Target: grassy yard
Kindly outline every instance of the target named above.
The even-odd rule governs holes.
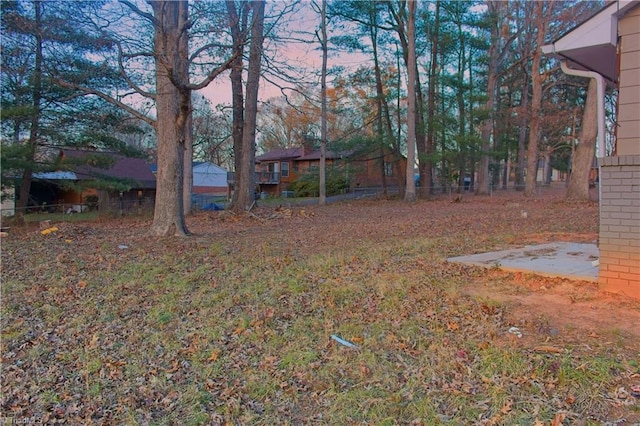
[[[457,204],[446,199],[408,204],[392,200],[345,202],[321,207],[259,208],[242,217],[226,212],[199,213],[187,220],[193,236],[185,239],[149,237],[147,220],[133,219],[79,223],[57,223],[58,231],[43,236],[36,228],[13,229],[2,241],[2,416],[45,423],[135,425],[282,424],[549,425],[632,424],[640,422],[640,304],[620,297],[602,294],[594,284],[475,269],[445,262],[447,257],[546,241],[594,241],[597,234],[598,205],[562,203],[560,194],[549,193],[536,200],[525,200],[521,194],[467,197]],[[355,344],[355,349],[337,342],[332,334]]]
[[[48,220],[52,222],[81,222],[99,219],[99,212],[96,210],[79,213],[31,213],[24,216],[25,223],[35,223]]]

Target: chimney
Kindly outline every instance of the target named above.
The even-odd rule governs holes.
[[[315,148],[314,143],[315,141],[313,137],[308,135],[305,135],[303,141],[303,155],[308,155],[313,152]]]

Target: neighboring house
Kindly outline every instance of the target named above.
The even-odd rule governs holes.
[[[287,190],[289,185],[293,182],[303,173],[313,167],[319,167],[320,159],[320,151],[307,146],[306,147],[286,148],[274,149],[256,157],[256,182],[259,187],[261,192],[265,192],[274,195],[278,195]],[[326,154],[326,165],[329,166],[336,160],[340,159],[341,155],[328,151]]]
[[[229,180],[229,176],[234,176],[223,168],[210,162],[198,162],[194,161],[192,165],[192,177],[191,200],[192,208],[207,210],[214,207],[216,199],[220,197],[225,197],[229,198],[230,193]],[[157,163],[149,165],[154,176],[157,174]]]
[[[227,194],[227,178],[228,172],[221,167],[209,162],[193,162],[193,193],[201,195],[213,195],[218,196]]]
[[[353,188],[379,188],[383,186],[383,178],[389,187],[403,187],[406,176],[406,157],[396,155],[388,147],[381,150],[378,146],[358,151],[351,153],[346,160],[354,172],[351,184]]]
[[[139,204],[152,202],[155,197],[156,179],[145,159],[127,157],[116,153],[85,150],[61,149],[59,153],[59,161],[69,163],[65,170],[53,172],[35,173],[31,185],[30,204],[38,206],[47,205],[71,205],[73,210],[83,210],[82,206],[87,204],[87,197],[96,196],[102,206],[117,203],[121,206],[125,203],[129,206],[133,203]],[[104,168],[83,164],[79,164],[89,156],[96,158],[104,155],[112,165]],[[109,185],[104,183],[115,180],[122,182],[119,189],[109,189]],[[79,165],[72,165],[75,161]]]
[[[609,2],[602,10],[551,44],[542,47],[543,53],[553,55],[564,61],[563,70],[568,74],[594,78],[598,81],[598,157],[600,193],[599,262],[599,280],[605,290],[624,294],[640,299],[640,1],[619,0]],[[604,84],[618,88],[615,149],[611,156],[606,156],[604,148]]]
[[[256,181],[261,191],[274,195],[279,195],[288,190],[289,185],[305,172],[320,165],[320,151],[307,146],[306,147],[286,148],[276,149],[256,157]],[[371,151],[338,153],[330,151],[326,152],[326,166],[339,165],[348,166],[352,188],[363,187],[382,187],[382,177],[384,172],[389,185],[398,186],[398,179],[404,179],[404,165],[407,161],[394,161],[393,156],[387,149],[383,156],[380,152]]]

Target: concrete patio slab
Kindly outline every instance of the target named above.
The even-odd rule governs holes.
[[[598,267],[593,264],[599,257],[599,251],[596,244],[562,242],[537,245],[531,245],[521,248],[448,258],[447,261],[488,268],[497,267],[505,271],[531,273],[549,277],[558,277],[570,279],[597,282],[598,276]]]

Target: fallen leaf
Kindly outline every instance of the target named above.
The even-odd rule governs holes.
[[[500,410],[502,414],[508,414],[512,409],[513,403],[514,402],[509,400]]]
[[[566,414],[564,413],[556,413],[551,423],[551,426],[561,426],[563,425],[563,421],[566,417]]]
[[[94,334],[91,339],[89,343],[87,344],[86,348],[90,350],[90,349],[94,349],[97,348],[98,344],[99,336],[96,334]]]
[[[550,353],[562,353],[563,349],[552,346],[544,345],[539,345],[541,346],[536,346],[533,350],[537,352]]]
[[[459,329],[460,327],[458,323],[454,322],[449,322],[447,325],[448,330],[453,331],[455,331]]]
[[[490,343],[486,341],[484,341],[478,344],[478,349],[482,350],[487,349],[490,345]]]

